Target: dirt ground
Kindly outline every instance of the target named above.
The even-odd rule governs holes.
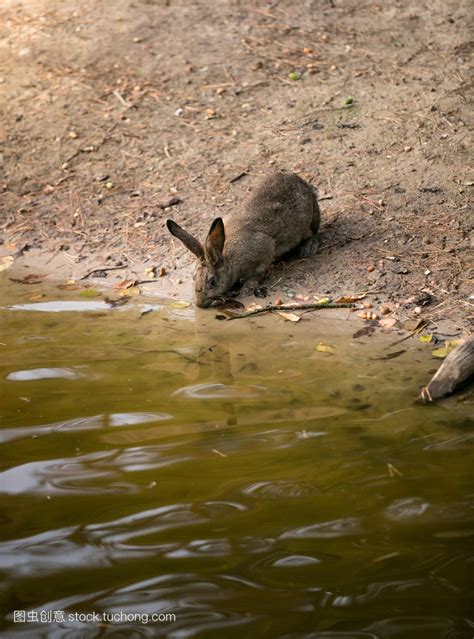
[[[285,300],[368,292],[376,307],[383,302],[404,318],[421,315],[448,334],[469,330],[472,273],[468,261],[473,249],[471,196],[474,179],[469,167],[472,78],[470,71],[474,11],[470,0],[311,0],[293,1],[104,0],[3,0],[0,11],[1,173],[0,243],[4,255],[27,256],[30,248],[39,248],[65,265],[59,276],[82,276],[93,266],[125,266],[124,270],[103,272],[111,282],[155,265],[164,274],[155,287],[183,299],[188,295],[193,258],[167,231],[163,221],[170,217],[202,236],[215,216],[234,211],[257,176],[273,168],[293,170],[318,187],[322,214],[321,247],[315,257],[276,264],[267,277],[271,300],[280,295]]]

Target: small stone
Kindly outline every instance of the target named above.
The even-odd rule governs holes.
[[[384,305],[380,307],[380,311],[382,315],[386,315],[390,313],[391,311],[390,307]]]
[[[407,144],[404,148],[404,152],[408,152],[412,151],[412,146],[408,145]]]
[[[368,272],[373,272],[375,270],[375,266],[371,264],[371,265],[368,266],[367,269]]]
[[[69,138],[72,139],[76,139],[78,138],[78,134],[74,131],[70,131],[68,135]]]
[[[363,302],[363,307],[367,309],[373,308],[372,307],[372,303],[368,301],[364,301],[366,302]]]

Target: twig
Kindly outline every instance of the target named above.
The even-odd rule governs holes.
[[[182,201],[181,199],[177,197],[173,197],[168,200],[168,201],[160,203],[156,205],[158,208],[165,209],[179,204],[183,202]]]
[[[233,183],[248,175],[247,171],[243,171],[233,177],[229,180],[229,183]]]
[[[386,347],[387,349],[408,339],[419,333],[425,328],[427,323],[426,322],[422,320],[420,324],[413,331],[409,332],[409,334],[403,337],[392,342]]]
[[[113,93],[114,97],[115,96],[122,106],[129,108],[133,105],[125,100],[118,90],[114,90]]]
[[[309,310],[307,309],[315,310],[327,308],[354,308],[355,305],[351,303],[310,303],[312,304],[292,305],[271,305],[236,315],[232,315],[226,319],[228,320],[239,319],[248,317],[259,314],[276,311],[288,311]]]
[[[86,279],[95,273],[100,272],[105,272],[114,270],[118,270],[128,268],[128,265],[121,265],[123,266],[105,267],[99,267],[95,268],[88,272],[80,278],[80,280],[84,280]]]

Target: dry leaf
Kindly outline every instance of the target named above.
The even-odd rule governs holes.
[[[430,334],[426,335],[422,335],[419,337],[419,341],[424,343],[428,343],[432,342],[432,335]]]
[[[382,328],[389,329],[393,328],[396,324],[398,319],[394,318],[384,318],[386,319],[381,319],[379,320],[379,324]]]
[[[14,257],[12,256],[5,256],[0,258],[0,272],[10,268],[14,261]]]
[[[40,299],[44,297],[44,294],[42,293],[38,293],[29,297],[29,301],[35,301]]]
[[[411,332],[415,331],[425,322],[422,320],[418,319],[416,320],[408,320],[403,323],[403,328],[408,331]]]
[[[338,298],[340,299],[335,300],[335,303],[339,303],[343,304],[348,303],[353,303],[358,301],[366,297],[366,296],[365,292],[364,294],[359,294],[351,296],[345,296]]]
[[[178,309],[183,309],[188,307],[192,304],[190,302],[184,301],[175,301],[170,304],[171,308]]]
[[[114,288],[119,289],[125,289],[133,286],[135,282],[135,280],[127,279],[125,279],[123,280],[114,286]]]
[[[335,348],[330,345],[323,343],[325,342],[320,342],[315,348],[316,351],[320,352],[324,352],[331,353],[331,354],[335,353]]]
[[[167,273],[167,271],[165,267],[161,267],[159,273],[159,277],[162,277],[166,275]]]
[[[300,316],[293,313],[278,311],[277,314],[287,321],[293,322],[297,322],[300,321],[301,317]]]
[[[8,278],[12,281],[17,283],[26,284],[34,284],[41,283],[42,278],[46,277],[46,275],[44,274],[29,274],[21,278]]]
[[[61,290],[81,290],[83,287],[80,285],[73,282],[75,281],[67,281],[66,283],[62,284],[58,284],[56,287]]]
[[[128,286],[128,287],[120,291],[119,296],[122,297],[129,297],[139,295],[141,292],[140,288],[136,286]]]

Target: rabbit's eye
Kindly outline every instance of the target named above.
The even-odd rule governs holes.
[[[216,280],[214,277],[210,277],[207,281],[207,287],[208,289],[212,288],[216,286]]]

